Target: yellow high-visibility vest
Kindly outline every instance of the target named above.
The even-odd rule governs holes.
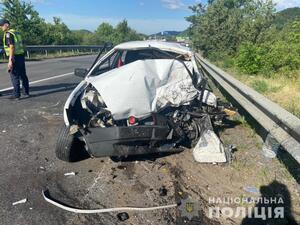
[[[5,41],[7,32],[8,32],[13,36],[14,40],[14,53],[15,55],[19,55],[24,54],[24,48],[22,38],[19,32],[18,32],[13,29],[9,29],[8,31],[4,32],[3,41],[4,49],[7,56],[9,56],[9,46],[7,46]]]

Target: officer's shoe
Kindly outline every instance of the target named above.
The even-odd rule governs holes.
[[[10,100],[20,100],[20,96],[15,96],[13,95],[8,98]]]
[[[31,97],[30,94],[22,94],[24,98],[30,98]]]

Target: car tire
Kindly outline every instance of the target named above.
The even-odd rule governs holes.
[[[87,158],[88,153],[84,150],[84,143],[77,138],[69,132],[69,127],[68,127],[64,125],[63,126],[60,131],[59,134],[55,150],[57,158],[63,161],[68,162],[75,162],[81,160],[79,159]]]

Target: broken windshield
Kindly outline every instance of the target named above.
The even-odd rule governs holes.
[[[138,60],[157,59],[174,59],[174,58],[186,60],[184,56],[180,54],[168,51],[161,51],[157,49],[153,48],[145,48],[147,49],[129,50],[117,50],[115,51],[97,66],[94,69],[91,73],[90,76],[97,76],[108,71],[113,69],[118,68],[124,65],[129,64]]]

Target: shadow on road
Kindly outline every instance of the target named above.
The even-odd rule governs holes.
[[[297,223],[293,217],[291,211],[291,198],[290,193],[286,186],[278,181],[274,180],[273,182],[266,186],[261,186],[260,188],[261,196],[263,201],[258,203],[257,204],[252,212],[251,216],[246,217],[243,221],[241,225],[297,225]],[[267,205],[264,200],[270,201]],[[267,216],[263,220],[263,216]],[[277,213],[281,210],[282,213]],[[270,200],[273,199],[273,201]]]
[[[48,85],[35,86],[31,86],[30,89],[30,93],[31,97],[38,97],[55,93],[73,90],[77,85],[79,83],[62,83],[58,84]],[[12,95],[13,91],[11,90],[7,91],[1,92],[2,96],[1,97],[9,96]]]

